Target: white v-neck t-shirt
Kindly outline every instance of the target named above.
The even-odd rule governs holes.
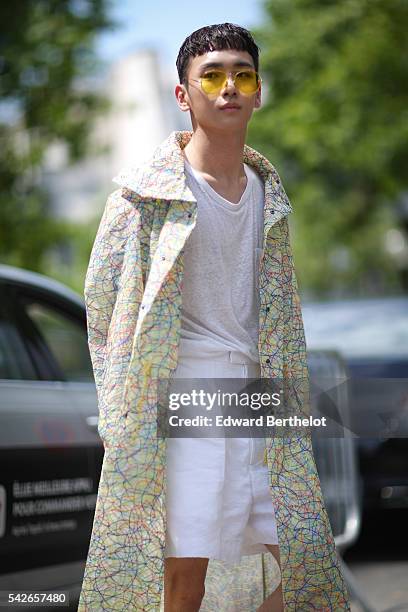
[[[214,190],[199,172],[185,160],[186,180],[189,187],[197,201],[198,212],[196,225],[185,244],[182,295],[181,328],[179,351],[180,358],[196,354],[202,348],[212,346],[215,354],[220,351],[239,350],[255,362],[259,362],[258,340],[259,326],[259,292],[257,284],[260,257],[263,239],[264,184],[257,172],[249,165],[243,164],[248,182],[238,204],[228,201]]]

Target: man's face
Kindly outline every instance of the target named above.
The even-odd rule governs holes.
[[[245,129],[251,117],[254,108],[258,108],[261,103],[261,94],[260,89],[251,95],[241,93],[234,83],[232,78],[235,73],[247,69],[255,70],[252,57],[248,52],[235,50],[210,51],[191,59],[187,68],[187,85],[177,85],[175,91],[179,107],[184,111],[190,110],[194,129],[198,125],[206,129],[212,129],[226,131]],[[210,69],[223,70],[227,73],[232,73],[219,93],[207,95],[202,89],[199,81],[201,76]],[[236,108],[228,108],[227,105],[232,105]]]

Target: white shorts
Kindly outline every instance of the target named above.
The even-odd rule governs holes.
[[[220,437],[216,438],[168,438],[166,456],[167,479],[166,498],[167,523],[165,557],[203,557],[222,560],[230,564],[240,562],[242,555],[249,555],[269,551],[264,544],[279,544],[274,509],[269,486],[268,470],[264,462],[265,438],[230,438]],[[237,379],[256,378],[260,377],[260,366],[238,351],[220,351],[211,358],[195,355],[179,358],[174,378],[232,378]],[[172,389],[178,388],[175,380]],[[219,386],[214,382],[214,391]]]

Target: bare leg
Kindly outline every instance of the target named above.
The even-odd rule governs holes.
[[[185,557],[165,557],[164,588],[164,608],[165,612],[198,612],[205,592],[205,580],[209,558]]]
[[[284,606],[282,588],[282,583],[280,582],[278,586],[275,590],[263,603],[257,610],[257,612],[284,612]],[[278,563],[280,569],[280,562],[279,545],[264,544],[273,555]]]

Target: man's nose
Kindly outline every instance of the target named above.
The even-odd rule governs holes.
[[[235,75],[234,75],[230,73],[230,74],[227,75],[225,83],[223,88],[224,90],[227,89],[227,90],[231,88],[235,89]]]

